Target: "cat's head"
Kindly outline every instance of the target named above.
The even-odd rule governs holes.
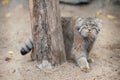
[[[77,30],[80,34],[82,37],[87,38],[87,37],[96,38],[102,26],[101,24],[101,20],[100,20],[96,18],[93,18],[89,17],[87,18],[78,18],[76,21],[76,22],[75,26]]]

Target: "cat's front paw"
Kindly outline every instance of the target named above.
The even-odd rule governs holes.
[[[86,58],[85,57],[81,57],[78,61],[79,62],[77,62],[80,67],[82,71],[86,72],[90,69],[89,64]]]

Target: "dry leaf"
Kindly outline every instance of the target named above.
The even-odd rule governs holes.
[[[9,17],[11,17],[11,13],[8,13],[4,16],[8,18]]]
[[[7,57],[6,56],[5,61],[9,61],[8,62],[12,59],[8,57]]]
[[[8,51],[8,54],[13,55],[15,53],[12,51]]]
[[[2,0],[2,3],[3,5],[7,5],[9,2],[9,0]]]
[[[104,11],[100,10],[95,13],[98,15],[102,15],[104,13],[102,12]]]
[[[108,13],[107,18],[111,19],[115,19],[116,17],[112,15],[109,14]]]

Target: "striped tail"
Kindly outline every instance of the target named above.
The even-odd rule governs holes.
[[[25,55],[30,52],[33,48],[33,43],[32,39],[29,39],[29,40],[25,42],[24,46],[22,47],[20,51],[22,55]]]

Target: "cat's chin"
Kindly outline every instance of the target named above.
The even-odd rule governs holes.
[[[93,39],[97,37],[91,35],[87,35],[82,37],[85,39],[89,39],[93,38]]]
[[[89,38],[96,38],[97,35],[96,35],[89,33],[84,37]]]
[[[93,37],[91,35],[91,34],[87,34],[82,37],[87,38]]]

